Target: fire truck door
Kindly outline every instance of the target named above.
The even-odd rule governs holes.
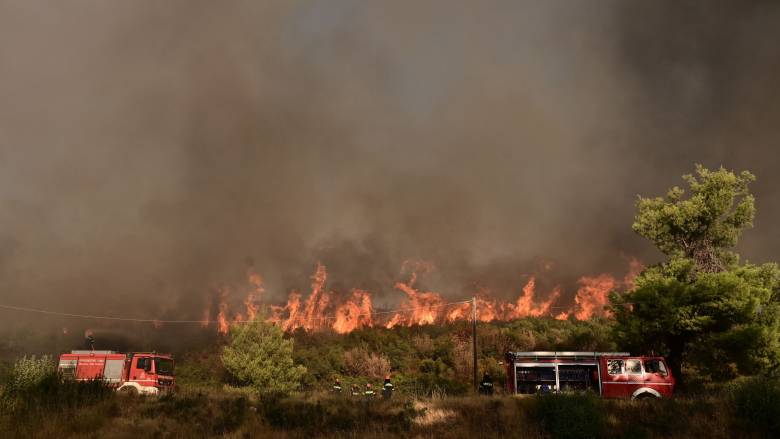
[[[661,394],[667,396],[671,396],[671,384],[668,371],[663,360],[659,359],[645,359],[643,363],[644,369],[644,378],[645,386],[653,389],[657,391]]]
[[[641,364],[639,359],[623,358],[617,358],[613,359],[606,359],[606,369],[603,373],[602,390],[603,397],[626,398],[631,397],[634,391],[644,385],[644,381]]]
[[[135,357],[133,360],[131,369],[130,370],[130,379],[140,381],[153,381],[148,376],[152,369],[152,359],[148,357]]]

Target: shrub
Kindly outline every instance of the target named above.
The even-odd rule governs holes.
[[[242,325],[234,325],[231,329],[231,340],[229,345],[224,348],[222,355],[222,361],[227,371],[242,383],[250,385],[258,394],[288,394],[299,387],[300,381],[306,370],[303,366],[295,365],[292,357],[293,341],[284,338],[282,330],[277,326],[258,320]]]
[[[381,354],[370,353],[363,347],[358,347],[345,352],[344,357],[345,368],[350,375],[357,376],[362,376],[380,379],[390,373],[390,362]]]
[[[366,437],[371,436],[368,432],[375,433],[386,431],[397,433],[407,432],[411,427],[413,419],[419,414],[410,402],[397,400],[393,401],[378,400],[374,401],[359,400],[337,397],[328,397],[323,399],[307,400],[292,397],[278,400],[265,400],[262,406],[262,415],[271,427],[289,432],[294,431],[293,437],[327,436],[328,433],[347,432],[351,433],[348,437]]]
[[[587,394],[580,395],[576,394],[569,395],[563,394],[551,394],[537,397],[535,406],[533,411],[536,418],[540,420],[544,429],[554,438],[560,439],[597,438],[603,437],[603,432],[605,423],[603,411],[599,406],[600,401],[597,397]]]
[[[214,423],[213,432],[217,434],[223,434],[234,431],[244,423],[247,417],[249,405],[247,398],[243,397],[238,398],[224,399],[219,404],[220,409]]]
[[[27,357],[26,356],[16,361],[10,375],[8,386],[13,392],[22,392],[39,385],[55,372],[54,362],[50,356],[43,356],[37,359],[35,356]]]
[[[763,377],[753,377],[734,384],[731,390],[731,404],[736,416],[746,429],[760,433],[768,437],[780,437],[780,380]]]

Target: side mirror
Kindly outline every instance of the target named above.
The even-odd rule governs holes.
[[[151,361],[147,361],[145,364],[144,369],[145,372],[150,372],[152,367]]]

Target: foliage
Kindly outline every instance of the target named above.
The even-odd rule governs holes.
[[[697,164],[696,175],[683,175],[690,188],[690,196],[684,199],[685,191],[676,186],[669,190],[666,198],[638,198],[637,213],[632,227],[635,232],[653,242],[660,251],[669,256],[694,259],[701,271],[720,271],[732,258],[728,249],[736,245],[738,239],[745,228],[752,227],[755,214],[755,200],[747,185],[756,179],[754,175],[746,171],[739,175],[722,168],[713,172]]]
[[[541,423],[543,427],[553,438],[570,439],[602,438],[605,425],[604,412],[599,399],[595,395],[589,394],[550,394],[543,396],[536,397],[536,404],[534,408],[534,415]]]
[[[302,380],[308,390],[320,389],[327,392],[335,378],[341,378],[345,390],[354,383],[363,387],[368,381],[380,386],[382,376],[386,373],[385,362],[389,363],[389,371],[398,392],[414,395],[446,394],[451,395],[462,394],[472,387],[472,347],[470,326],[455,323],[444,325],[431,325],[393,328],[364,328],[345,335],[297,331],[293,334],[295,341],[294,357],[296,362],[306,365],[307,371]],[[483,322],[478,325],[478,355],[479,375],[488,370],[498,385],[504,382],[504,367],[498,363],[503,361],[505,352],[513,350],[597,350],[612,351],[617,348],[611,339],[610,320],[594,319],[588,321],[560,320],[549,318],[525,318],[507,322]],[[376,367],[370,365],[372,357]]]
[[[413,418],[418,414],[409,401],[390,401],[378,400],[367,402],[361,399],[354,399],[335,397],[327,397],[322,399],[306,400],[290,398],[264,405],[262,414],[274,428],[303,433],[303,437],[319,436],[325,433],[386,430],[395,433],[405,433],[411,428]]]
[[[50,356],[44,356],[37,358],[34,356],[26,357],[17,360],[13,367],[8,384],[9,389],[20,392],[25,391],[41,384],[44,380],[55,372],[54,362]]]
[[[380,354],[373,353],[369,353],[365,347],[358,347],[349,350],[344,353],[344,365],[347,373],[353,376],[363,376],[375,379],[381,379],[390,373],[390,364],[388,360]]]
[[[176,384],[179,389],[186,388],[200,389],[201,388],[217,388],[222,387],[226,372],[223,365],[217,348],[202,350],[204,351],[193,352],[180,356],[176,358]]]
[[[666,198],[639,199],[634,230],[654,242],[659,249],[670,257],[663,262],[648,268],[635,279],[635,288],[623,295],[612,293],[611,304],[616,320],[614,328],[616,339],[621,348],[637,352],[655,353],[666,356],[675,375],[680,379],[683,362],[714,378],[728,378],[740,373],[749,373],[776,368],[780,361],[780,308],[777,296],[780,272],[775,264],[756,265],[739,263],[738,256],[730,251],[744,228],[750,226],[755,213],[754,200],[746,185],[755,178],[747,172],[738,176],[726,170],[710,171],[697,166],[698,178],[691,176],[684,177],[691,187],[691,197],[682,199],[684,190],[674,187]]]
[[[80,405],[60,411],[38,411],[34,417],[0,417],[0,436],[32,438],[73,437],[271,437],[292,438],[318,437],[341,438],[370,437],[430,437],[453,438],[566,437],[570,432],[592,437],[595,430],[603,438],[686,438],[701,439],[754,438],[766,431],[750,425],[756,420],[741,421],[739,414],[726,403],[725,395],[694,399],[678,398],[648,402],[594,399],[565,395],[521,398],[505,397],[450,397],[438,399],[416,399],[394,398],[388,401],[319,394],[300,395],[271,400],[228,395],[221,391],[210,390],[206,392],[184,392],[153,398],[136,398],[117,395],[88,406]],[[580,423],[590,413],[600,428]]]
[[[31,437],[41,420],[63,415],[59,414],[77,411],[76,415],[71,417],[66,434],[86,433],[99,428],[108,417],[116,414],[116,406],[109,403],[104,405],[101,411],[79,411],[79,409],[111,401],[115,392],[99,380],[83,382],[67,381],[62,380],[55,370],[50,357],[26,357],[17,361],[9,373],[4,375],[0,387],[0,430],[14,437]]]
[[[739,421],[739,426],[749,431],[759,432],[766,437],[780,437],[780,381],[763,377],[753,377],[734,384],[731,393],[731,401],[734,413]]]
[[[299,387],[301,378],[306,371],[305,367],[294,364],[292,355],[293,349],[293,340],[285,339],[282,330],[277,326],[257,320],[245,324],[231,326],[230,344],[224,347],[222,355],[222,361],[227,371],[241,382],[250,385],[258,394],[287,394]]]

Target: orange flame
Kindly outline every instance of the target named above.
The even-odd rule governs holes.
[[[220,301],[219,305],[218,320],[218,329],[219,333],[223,334],[227,334],[229,327],[227,319],[228,306],[227,301],[228,290],[227,287],[222,287],[219,291]]]
[[[251,268],[248,270],[248,278],[250,285],[252,285],[253,289],[249,291],[245,300],[244,303],[246,307],[247,319],[252,322],[256,318],[259,308],[257,301],[262,295],[264,291],[262,277]]]
[[[537,317],[548,314],[553,302],[557,300],[560,295],[560,288],[555,288],[549,296],[547,300],[537,304],[534,302],[536,283],[535,277],[532,276],[522,290],[523,294],[517,299],[516,303],[505,305],[506,313],[503,320],[514,319],[531,316],[532,317]]]
[[[342,305],[337,308],[336,312],[335,321],[332,327],[337,333],[347,333],[359,328],[368,327],[372,327],[372,316],[373,312],[371,298],[368,291],[357,289],[353,289],[351,297]]]
[[[608,294],[617,287],[617,282],[611,275],[603,274],[596,277],[583,277],[579,279],[580,287],[575,298],[575,309],[574,316],[579,320],[584,320],[589,319],[595,316],[609,316],[608,311],[604,309],[608,300]]]
[[[301,328],[307,331],[330,330],[342,334],[362,328],[377,326],[386,327],[424,325],[472,319],[472,303],[447,304],[442,295],[433,291],[427,291],[417,286],[418,276],[434,269],[432,264],[419,261],[406,261],[402,264],[401,275],[408,276],[408,280],[395,282],[394,288],[404,293],[405,297],[398,310],[382,318],[374,312],[370,291],[355,288],[345,296],[326,290],[327,270],[323,264],[318,263],[311,278],[311,290],[305,298],[299,291],[290,291],[286,305],[268,305],[267,321],[280,325],[285,332]],[[609,293],[619,287],[631,287],[634,278],[644,267],[633,257],[629,261],[629,272],[621,282],[605,273],[594,277],[583,276],[579,280],[579,286],[572,307],[553,314],[562,293],[560,287],[556,287],[544,295],[537,294],[537,278],[531,275],[514,301],[503,301],[491,298],[490,291],[485,288],[476,288],[477,320],[484,322],[509,320],[527,317],[549,316],[561,320],[573,317],[580,320],[609,315],[605,308]],[[260,307],[259,300],[265,292],[261,275],[250,268],[247,275],[250,289],[243,303],[246,311],[246,317],[238,312],[232,317],[235,322],[250,321],[257,318]],[[224,287],[218,290],[218,331],[224,335],[228,330],[228,288]],[[204,316],[204,324],[208,324],[208,307]],[[552,263],[547,263],[542,269],[549,271]]]

